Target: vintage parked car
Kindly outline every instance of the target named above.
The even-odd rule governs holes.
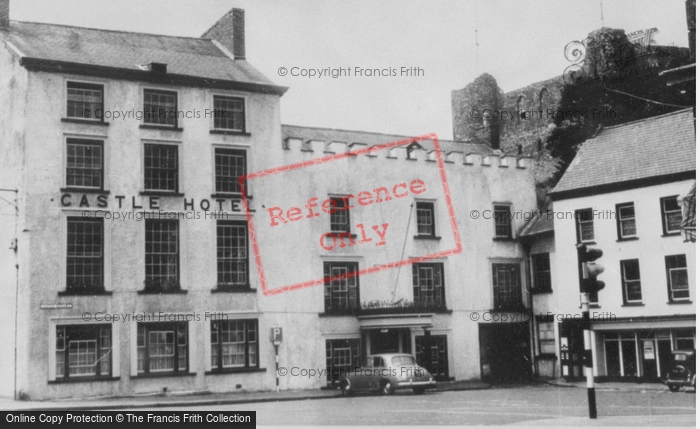
[[[672,392],[677,392],[683,386],[689,386],[695,389],[696,383],[696,350],[677,350],[672,352],[673,358],[673,367],[670,373],[668,373],[664,382]]]
[[[412,389],[415,394],[423,394],[425,389],[437,385],[432,376],[426,369],[419,366],[411,354],[393,354],[380,354],[368,356],[365,366],[347,371],[340,380],[340,388],[343,395],[349,396],[358,391],[367,391],[380,393],[386,395],[391,395],[398,389]]]

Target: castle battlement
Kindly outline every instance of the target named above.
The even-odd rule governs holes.
[[[359,156],[389,160],[392,162],[437,162],[439,156],[430,141],[417,141],[413,143],[387,149],[383,148],[374,151],[370,149],[393,140],[389,139],[385,142],[373,144],[364,142],[316,139],[309,139],[294,137],[286,137],[282,143],[283,149],[291,153],[302,154],[298,159],[308,159],[369,149]],[[447,141],[440,142],[441,146],[440,155],[445,165],[450,165],[479,168],[510,169],[524,170],[533,166],[533,157],[494,153],[483,153],[483,145]],[[480,152],[467,150],[474,147],[480,148]],[[455,149],[455,146],[465,145],[464,149]]]

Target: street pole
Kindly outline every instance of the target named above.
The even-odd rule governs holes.
[[[594,380],[593,375],[592,360],[590,309],[589,293],[585,292],[581,294],[583,327],[584,347],[584,355],[585,371],[587,383],[589,414],[589,419],[597,419],[597,412],[595,390]]]
[[[279,365],[278,348],[278,344],[274,344],[275,350],[275,363],[276,383],[276,391],[279,392]]]

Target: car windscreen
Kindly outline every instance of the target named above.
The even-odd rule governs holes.
[[[413,357],[411,356],[396,356],[392,358],[392,364],[395,365],[415,365],[415,361]]]

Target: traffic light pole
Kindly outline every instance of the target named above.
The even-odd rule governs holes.
[[[583,327],[584,347],[584,355],[585,371],[587,383],[588,400],[589,408],[589,419],[597,419],[597,411],[595,389],[592,364],[592,347],[591,334],[590,311],[589,293],[585,292],[581,294]]]

